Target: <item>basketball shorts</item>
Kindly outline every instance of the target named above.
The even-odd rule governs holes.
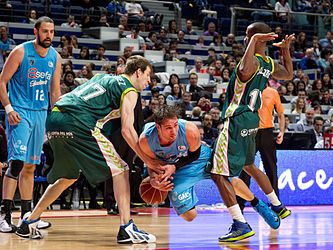
[[[205,168],[207,163],[210,158],[211,150],[207,145],[201,144],[201,153],[199,158],[195,161],[188,165],[184,166],[177,170],[173,176],[173,180],[174,186],[173,190],[169,192],[169,198],[174,208],[178,215],[182,214],[191,209],[195,206],[198,201],[198,199],[195,193],[194,186],[195,184],[204,179],[210,179],[210,174],[205,172]]]
[[[89,182],[93,186],[125,171],[128,170],[128,165],[120,158],[113,145],[101,131],[97,128],[90,130],[85,127],[75,118],[66,111],[61,111],[55,107],[48,117],[46,124],[47,135],[54,154],[54,164],[47,178],[49,183],[53,184],[57,180],[61,178],[72,179],[77,179],[81,170]]]
[[[26,163],[35,164],[39,164],[44,140],[45,136],[45,123],[47,115],[47,110],[34,111],[36,110],[29,110],[17,107],[13,107],[15,111],[19,114],[22,119],[18,125],[10,125],[6,116],[6,129],[8,140],[8,161],[13,160],[20,160]]]
[[[245,112],[240,115],[224,119],[224,128],[220,133],[214,145],[213,153],[209,162],[207,165],[207,170],[214,174],[218,174],[231,177],[238,176],[245,165],[249,165],[254,163],[256,149],[255,138],[259,124],[259,117],[257,113],[249,112]]]

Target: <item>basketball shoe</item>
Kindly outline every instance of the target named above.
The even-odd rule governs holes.
[[[44,220],[39,220],[37,224],[37,229],[46,229],[50,227],[51,227],[51,223],[50,222],[42,221]],[[25,213],[22,219],[20,216],[17,227],[21,227],[20,226],[23,220],[28,218],[31,214],[30,210],[29,212]]]
[[[270,227],[274,229],[277,229],[280,225],[280,219],[278,215],[271,209],[267,206],[267,204],[260,200],[259,199],[259,203],[254,207],[253,207],[255,211],[259,213]]]
[[[271,204],[271,207],[274,212],[282,219],[283,219],[290,215],[291,213],[291,211],[289,210],[282,204],[278,206],[275,206]]]
[[[248,223],[244,223],[236,220],[233,220],[234,222],[230,228],[230,229],[229,233],[224,236],[222,236],[219,238],[219,242],[230,242],[242,240],[252,236],[255,234],[252,230]]]
[[[21,223],[21,224],[17,229],[15,233],[19,236],[25,238],[38,239],[42,239],[43,237],[42,233],[37,229],[37,225],[40,220],[40,218],[36,219],[38,220],[31,221],[27,221],[25,218]]]
[[[13,225],[11,218],[11,214],[9,213],[5,214],[0,214],[0,231],[6,233],[12,233],[16,231],[16,227],[17,226]]]
[[[136,226],[133,222],[132,218],[127,225],[121,226],[120,227],[117,237],[117,242],[120,243],[152,243],[156,241],[156,237],[143,231],[139,231]]]

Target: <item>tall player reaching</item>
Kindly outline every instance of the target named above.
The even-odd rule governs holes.
[[[244,41],[247,46],[245,53],[241,61],[233,72],[232,76],[228,85],[226,99],[222,111],[221,117],[224,122],[224,127],[214,145],[214,153],[211,161],[208,167],[211,173],[211,177],[217,186],[223,199],[234,222],[229,233],[219,238],[220,242],[231,241],[237,241],[254,235],[254,233],[244,218],[236,200],[235,191],[229,180],[229,177],[238,176],[243,168],[249,175],[253,177],[264,192],[272,205],[272,210],[276,212],[282,219],[290,214],[289,210],[285,208],[279,200],[274,191],[267,176],[254,165],[255,151],[255,138],[257,130],[259,126],[259,118],[258,111],[261,106],[261,94],[265,87],[271,74],[275,79],[288,80],[293,79],[293,69],[289,49],[290,42],[294,35],[287,36],[281,43],[272,44],[281,48],[283,57],[282,61],[283,65],[273,61],[270,57],[265,56],[266,43],[275,39],[276,35],[272,33],[270,27],[263,23],[253,23],[247,27],[246,36]]]
[[[45,124],[49,102],[49,89],[50,91],[50,103],[52,107],[60,96],[60,79],[61,57],[51,46],[54,35],[54,24],[53,20],[47,17],[40,17],[37,21],[34,27],[35,40],[26,42],[16,47],[10,54],[5,64],[2,72],[0,76],[0,95],[1,101],[6,111],[6,116],[8,144],[8,158],[9,166],[4,176],[1,208],[0,227],[0,232],[15,232],[15,227],[11,221],[11,212],[10,208],[17,185],[17,181],[19,178],[19,188],[21,196],[21,218],[31,210],[31,203],[34,181],[34,173],[35,165],[39,164],[45,132]],[[39,228],[47,228],[51,223],[40,221],[37,226]],[[7,84],[9,89],[8,94],[6,88]]]

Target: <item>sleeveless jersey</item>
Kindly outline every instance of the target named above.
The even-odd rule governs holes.
[[[273,60],[269,56],[267,62],[260,53],[255,55],[259,62],[258,68],[251,78],[245,83],[241,82],[236,73],[238,69],[240,62],[236,68],[233,72],[228,85],[227,90],[226,97],[222,111],[221,115],[221,119],[239,115],[244,112],[257,112],[261,107],[261,95],[263,90],[264,90],[269,79],[274,70],[274,64]]]
[[[144,128],[144,133],[147,139],[149,147],[153,153],[157,156],[159,160],[163,161],[165,163],[172,164],[176,162],[179,157],[187,156],[189,147],[186,137],[185,124],[186,120],[178,119],[179,129],[178,128],[177,139],[169,146],[161,146],[159,142],[158,131],[155,122],[147,123]]]
[[[124,95],[130,91],[134,91],[137,92],[128,78],[124,76],[113,76],[109,74],[101,74],[94,77],[84,84],[78,87],[66,95],[54,105],[61,110],[63,109],[75,118],[80,124],[89,129],[97,128],[103,130],[104,134],[110,134],[116,129],[115,126],[120,127],[120,111]],[[111,129],[113,121],[116,125],[113,125],[113,129]],[[108,122],[112,120],[112,124]]]
[[[27,42],[23,43],[24,49],[24,56],[20,66],[9,82],[9,98],[13,107],[19,107],[31,110],[47,110],[49,102],[48,94],[51,81],[52,81],[57,62],[57,53],[53,47],[49,47],[48,53],[45,57],[41,57],[36,51],[32,41]]]

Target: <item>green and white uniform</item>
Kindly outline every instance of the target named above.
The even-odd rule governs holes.
[[[111,133],[120,128],[121,124],[120,113],[124,95],[130,91],[136,91],[129,79],[124,76],[112,76],[108,74],[103,74],[94,77],[86,83],[78,87],[58,101],[47,119],[46,125],[47,135],[54,153],[54,164],[48,176],[49,183],[53,183],[60,178],[74,179],[78,178],[81,170],[90,183],[94,185],[122,172],[128,169],[127,164],[121,159],[111,143],[107,138]]]
[[[215,143],[211,160],[207,166],[211,173],[227,176],[238,176],[242,170],[244,165],[249,165],[254,162],[255,152],[255,136],[259,126],[259,118],[258,111],[261,107],[261,95],[270,77],[274,70],[274,61],[269,57],[265,60],[262,55],[256,54],[255,56],[259,63],[257,70],[249,80],[245,83],[241,82],[236,73],[239,66],[239,63],[234,71],[229,82],[227,89],[226,97],[221,115],[221,117],[224,121],[224,126]]]

